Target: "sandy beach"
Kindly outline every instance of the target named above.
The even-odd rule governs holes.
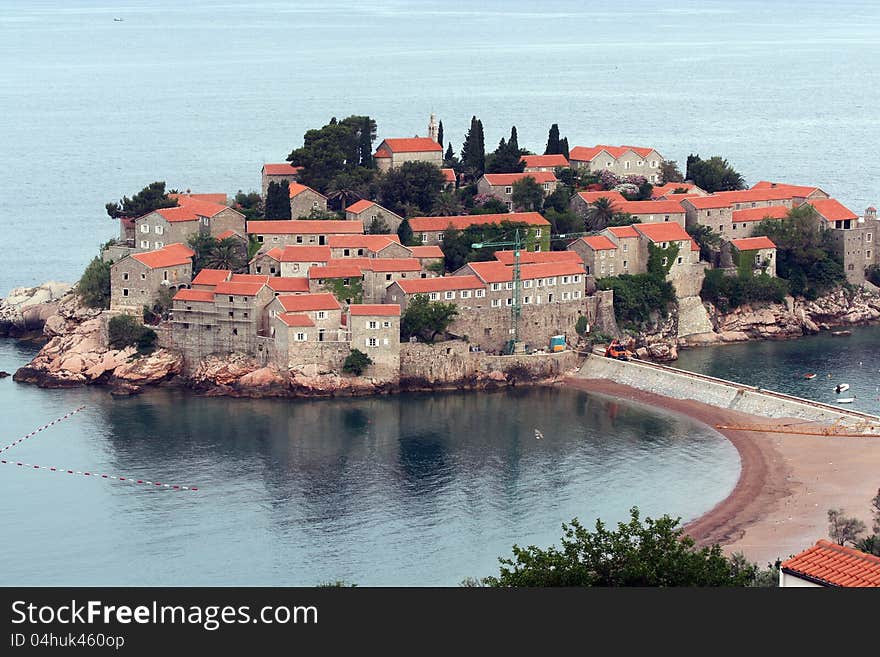
[[[715,429],[729,440],[738,450],[741,462],[740,478],[730,495],[702,516],[688,523],[684,529],[700,544],[720,543],[727,552],[741,551],[751,560],[763,565],[799,552],[827,535],[827,509],[843,508],[848,515],[860,518],[870,528],[870,500],[880,487],[880,438],[831,437]],[[767,419],[712,406],[692,400],[678,400],[642,391],[606,380],[569,377],[564,380],[565,385],[594,393],[628,400],[682,414],[714,428],[716,424],[767,424]]]

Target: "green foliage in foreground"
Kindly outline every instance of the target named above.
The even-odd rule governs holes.
[[[725,276],[722,270],[714,269],[707,270],[701,291],[701,298],[714,304],[723,313],[750,302],[766,302],[781,303],[789,292],[788,284],[785,280],[764,274],[756,276],[750,275]]]
[[[105,262],[99,257],[95,257],[87,267],[77,285],[77,293],[84,305],[93,308],[108,309],[110,304],[110,297],[111,293],[110,278],[111,263]]]
[[[154,352],[157,336],[155,331],[142,325],[134,318],[128,315],[119,315],[110,319],[108,326],[109,343],[112,348],[120,350],[130,346],[136,346],[138,354],[145,355]]]
[[[371,358],[366,354],[357,349],[352,348],[345,361],[343,367],[343,371],[356,376],[360,376],[373,362]]]
[[[598,289],[614,291],[613,303],[616,317],[618,321],[639,325],[650,321],[652,312],[659,311],[662,316],[666,316],[667,305],[675,301],[675,293],[672,284],[664,279],[662,275],[644,273],[635,275],[625,274],[614,277],[608,277],[597,280]]]
[[[727,559],[718,544],[698,549],[679,525],[680,519],[664,515],[657,519],[647,517],[642,521],[637,507],[630,509],[630,522],[618,523],[617,530],[611,530],[599,519],[593,531],[588,530],[575,519],[569,524],[563,524],[563,536],[560,549],[554,546],[547,548],[513,546],[513,558],[500,558],[500,575],[485,578],[477,583],[491,587],[604,586],[610,587],[635,586],[665,587],[672,586],[731,587],[771,585],[772,577],[762,576],[757,565],[749,562],[739,555]],[[475,580],[466,580],[466,585],[475,585]]]
[[[437,336],[445,332],[458,313],[455,303],[431,302],[426,295],[415,295],[408,305],[401,319],[401,339],[406,340],[414,336],[425,342],[433,342]]]

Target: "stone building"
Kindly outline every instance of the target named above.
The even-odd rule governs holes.
[[[684,227],[686,223],[686,217],[685,210],[682,206],[680,200],[625,201],[621,202],[614,202],[615,211],[631,215],[642,223],[653,223],[674,222]]]
[[[660,185],[654,185],[652,189],[652,199],[659,199],[676,200],[686,196],[708,196],[707,192],[693,183],[687,182],[671,182]]]
[[[830,230],[835,251],[843,260],[844,271],[848,282],[854,285],[860,285],[866,282],[866,269],[880,263],[875,244],[874,236],[880,234],[876,211],[873,207],[867,208],[863,217],[860,217],[834,199],[810,201],[816,213],[820,229]]]
[[[443,148],[435,140],[428,137],[415,137],[413,138],[385,139],[378,147],[374,155],[376,165],[379,170],[385,172],[391,169],[400,167],[403,163],[412,161],[427,162],[441,168],[443,163]]]
[[[785,219],[788,215],[790,209],[783,205],[776,206],[752,208],[741,210],[736,210],[732,212],[730,236],[748,237],[752,235],[755,227],[760,222],[765,219],[773,219],[778,220]]]
[[[196,235],[210,235],[216,237],[230,230],[244,235],[245,221],[243,214],[224,205],[183,196],[177,198],[180,205],[176,207],[158,209],[134,220],[134,250],[142,252],[159,249],[168,244],[179,243],[186,244],[189,238]]]
[[[441,171],[444,177],[444,185],[443,189],[446,191],[450,191],[456,189],[457,177],[455,171],[451,168],[442,168]]]
[[[556,168],[568,168],[570,164],[567,158],[561,154],[555,154],[551,155],[525,155],[520,158],[524,165],[524,172],[554,172]]]
[[[395,380],[399,377],[400,367],[400,323],[401,307],[396,304],[363,304],[349,306],[347,324],[350,335],[350,344],[352,349],[357,349],[369,356],[372,362],[364,374],[375,379]]]
[[[308,278],[309,292],[314,293],[328,292],[339,289],[338,299],[348,305],[363,302],[364,272],[359,264],[335,261],[331,265],[311,267],[308,272]],[[358,286],[360,286],[360,292],[358,295]]]
[[[619,176],[636,175],[644,176],[650,183],[659,182],[660,168],[663,158],[655,149],[643,147],[598,145],[591,147],[575,147],[570,150],[569,159],[572,168],[583,170],[592,173],[597,173],[603,170],[608,170]]]
[[[642,259],[646,266],[650,255],[650,245],[663,250],[669,250],[669,256],[664,255],[661,262],[662,266],[670,268],[665,279],[672,283],[679,298],[699,295],[707,264],[700,261],[699,247],[685,230],[679,224],[670,222],[653,224],[633,224],[633,229],[640,235],[640,250]],[[673,254],[674,247],[677,247],[677,252]]]
[[[526,172],[522,173],[502,174],[485,174],[477,181],[477,189],[479,194],[492,196],[506,204],[508,210],[514,210],[513,195],[514,184],[527,178],[530,178],[540,185],[545,197],[554,192],[558,184],[556,177],[553,172]]]
[[[689,197],[682,200],[681,204],[685,211],[687,229],[699,226],[705,226],[724,237],[729,237],[732,232],[733,210],[729,201],[714,195],[703,197]]]
[[[229,280],[232,275],[231,270],[223,270],[204,268],[192,279],[191,288],[197,290],[213,290],[218,283]]]
[[[400,244],[397,234],[382,235],[341,235],[331,237],[328,242],[333,259],[355,257],[378,258],[376,257],[403,258],[410,257],[411,253],[409,249]]]
[[[270,220],[268,221],[251,221],[247,223],[247,231],[249,235],[254,235],[257,241],[270,247],[275,246],[298,245],[327,245],[329,236],[338,235],[363,234],[363,225],[359,222],[340,220]]]
[[[396,234],[398,228],[403,221],[402,217],[372,201],[366,200],[361,200],[345,208],[345,219],[351,221],[360,221],[363,225],[365,233],[370,229],[374,221],[384,224],[390,232],[389,234]]]
[[[639,248],[632,249],[631,254],[623,252],[616,242],[606,235],[594,235],[582,237],[569,244],[567,248],[579,256],[584,266],[585,273],[596,278],[601,278],[623,274],[631,274],[640,273]],[[632,234],[636,239],[633,243],[638,244],[637,234],[633,229]],[[628,251],[630,245],[626,244]]]
[[[360,265],[363,275],[364,302],[369,304],[382,303],[387,287],[396,281],[404,279],[414,279],[436,277],[437,273],[424,271],[420,260],[415,258],[373,258]]]
[[[503,214],[469,215],[426,217],[413,217],[409,221],[415,239],[425,245],[441,245],[444,231],[450,228],[461,231],[473,226],[492,225],[500,226],[506,223],[511,225],[510,238],[513,239],[513,228],[518,225],[525,228],[521,237],[530,250],[539,251],[550,251],[550,224],[543,216],[536,212],[516,212]]]
[[[304,185],[294,182],[289,182],[289,190],[291,217],[294,220],[306,218],[313,212],[321,212],[325,213],[328,211],[327,202],[327,197],[313,189]]]
[[[732,239],[731,243],[737,252],[736,261],[741,272],[749,268],[755,275],[765,273],[772,277],[776,277],[776,245],[766,236]]]
[[[158,250],[133,254],[123,258],[111,266],[110,283],[111,298],[110,303],[111,310],[140,316],[144,306],[152,306],[164,288],[173,294],[179,289],[189,287],[191,280],[193,251],[182,244],[170,244]]]
[[[286,180],[289,184],[297,181],[298,174],[302,167],[295,167],[288,163],[268,163],[263,165],[261,173],[261,192],[263,197],[266,197],[269,184],[271,182],[280,183]]]
[[[310,340],[321,342],[326,340],[333,341],[339,341],[342,328],[342,306],[332,293],[323,293],[291,295],[280,295],[272,300],[267,307],[268,320],[276,330],[273,336],[277,333],[278,324],[275,320],[284,315],[306,315],[312,323],[312,331],[302,339],[296,339],[293,341],[303,341]]]

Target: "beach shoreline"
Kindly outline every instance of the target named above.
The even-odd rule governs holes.
[[[688,522],[683,529],[700,545],[720,544],[727,553],[741,551],[750,560],[762,566],[801,551],[827,535],[827,509],[844,508],[848,514],[869,521],[869,502],[880,484],[880,439],[853,438],[792,434],[777,434],[716,428],[716,424],[766,424],[766,419],[688,399],[675,399],[621,385],[608,380],[567,377],[563,385],[591,393],[623,400],[684,415],[713,429],[725,437],[738,450],[741,466],[739,479],[730,494],[701,516]]]

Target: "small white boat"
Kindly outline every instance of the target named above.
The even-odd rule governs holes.
[[[856,399],[853,397],[847,397],[845,398],[839,398],[835,401],[838,403],[851,403]]]
[[[816,374],[814,373],[807,373],[809,374],[805,374],[804,377],[806,379],[812,379],[816,378]]]
[[[836,393],[839,394],[846,391],[850,388],[849,384],[843,383],[842,384],[838,384],[835,389]]]
[[[535,438],[539,440],[543,438],[544,437],[542,432],[538,429],[536,427],[535,432]]]

